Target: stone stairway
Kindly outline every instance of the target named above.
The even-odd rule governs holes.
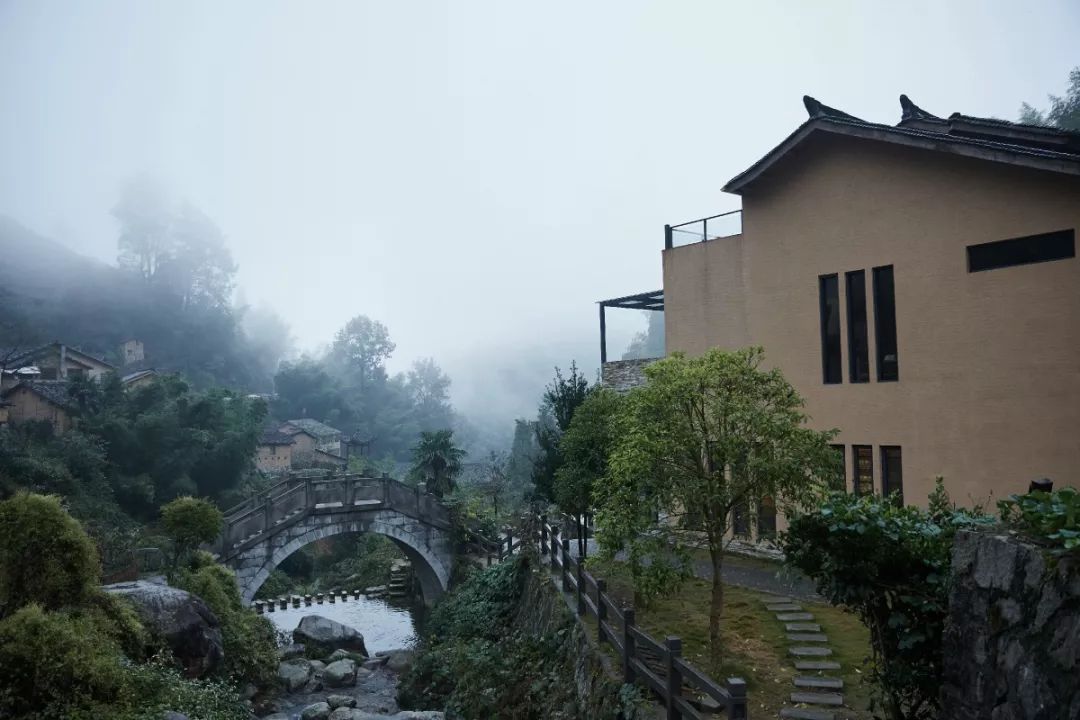
[[[802,606],[790,598],[767,595],[760,598],[767,610],[774,613],[777,620],[784,623],[789,654],[799,674],[793,677],[794,690],[789,697],[792,706],[781,709],[779,717],[788,720],[837,720],[834,709],[844,705],[843,680],[822,673],[840,670],[840,664],[830,659],[833,650],[828,646],[828,637],[821,630],[812,613],[806,612]]]
[[[412,568],[411,563],[407,560],[396,560],[391,564],[388,592],[390,597],[399,598],[410,596],[412,574]]]

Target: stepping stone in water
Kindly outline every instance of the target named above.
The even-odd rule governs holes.
[[[766,605],[766,609],[771,612],[797,612],[803,610],[802,606],[795,603],[779,603],[777,604],[772,604]]]
[[[814,619],[813,614],[808,612],[795,612],[793,613],[780,613],[776,615],[777,620],[784,622],[811,621]]]
[[[794,703],[800,703],[839,706],[843,705],[843,696],[836,693],[796,692],[795,692],[791,694],[791,701]]]
[[[838,662],[826,660],[801,660],[794,663],[796,669],[802,671],[840,670],[841,666]]]
[[[789,655],[800,657],[826,657],[832,655],[832,651],[829,647],[813,646],[796,646],[788,648]]]
[[[810,676],[795,676],[792,683],[798,688],[821,689],[839,690],[843,688],[843,680],[839,678]]]
[[[793,633],[787,635],[787,640],[793,642],[820,642],[824,643],[828,642],[828,638],[825,634],[819,633]]]
[[[800,622],[790,623],[785,625],[785,630],[788,632],[820,632],[821,628],[819,624],[816,623]]]
[[[780,710],[779,717],[786,720],[835,720],[836,716],[834,712],[827,710],[823,710],[804,708],[784,708]]]

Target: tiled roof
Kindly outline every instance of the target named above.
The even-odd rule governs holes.
[[[120,381],[124,384],[130,383],[147,376],[157,375],[156,369],[151,368],[140,370],[123,375]]]
[[[807,95],[804,102],[810,117],[786,139],[746,170],[730,180],[723,189],[728,192],[739,193],[794,147],[813,134],[825,132],[918,147],[932,151],[945,152],[1080,176],[1080,133],[987,118],[978,118],[955,113],[947,119],[938,117],[918,107],[905,96],[901,96],[902,118],[897,126],[866,121],[825,105]]]
[[[62,343],[56,342],[52,342],[19,352],[10,358],[7,363],[8,367],[13,367],[18,363],[26,364],[40,357],[52,348],[60,346]],[[67,352],[90,359],[98,363],[102,364],[115,368],[113,365],[104,359],[71,346],[65,346]],[[0,348],[0,357],[5,357],[11,352],[11,348]]]
[[[259,445],[290,445],[295,443],[292,437],[274,429],[264,429],[260,437]]]
[[[302,419],[288,420],[281,428],[282,431],[288,433],[289,429],[285,426],[290,425],[296,428],[307,432],[315,437],[320,439],[334,435],[341,436],[341,431],[318,421],[307,418]]]
[[[50,381],[40,380],[22,381],[9,389],[5,390],[2,397],[8,397],[20,388],[26,388],[38,395],[50,403],[59,407],[66,408],[73,404],[69,395],[69,382],[65,380],[54,380]]]

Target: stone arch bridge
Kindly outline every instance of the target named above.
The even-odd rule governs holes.
[[[366,532],[381,534],[392,540],[411,561],[426,603],[430,604],[448,588],[453,552],[449,511],[435,496],[387,477],[375,478],[356,475],[292,476],[226,512],[222,534],[216,546],[219,561],[234,570],[243,600],[248,604],[273,570],[288,556],[311,542],[345,533]]]

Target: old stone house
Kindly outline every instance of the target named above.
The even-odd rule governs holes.
[[[16,385],[0,392],[0,402],[6,405],[8,421],[13,425],[29,421],[45,421],[51,424],[55,433],[60,435],[72,427],[72,419],[70,414],[71,402],[68,396],[69,382],[61,380],[40,380],[36,381],[23,381]]]
[[[256,467],[259,471],[272,474],[284,473],[293,468],[293,448],[295,444],[295,439],[277,430],[269,429],[264,431],[260,437],[255,460]]]

